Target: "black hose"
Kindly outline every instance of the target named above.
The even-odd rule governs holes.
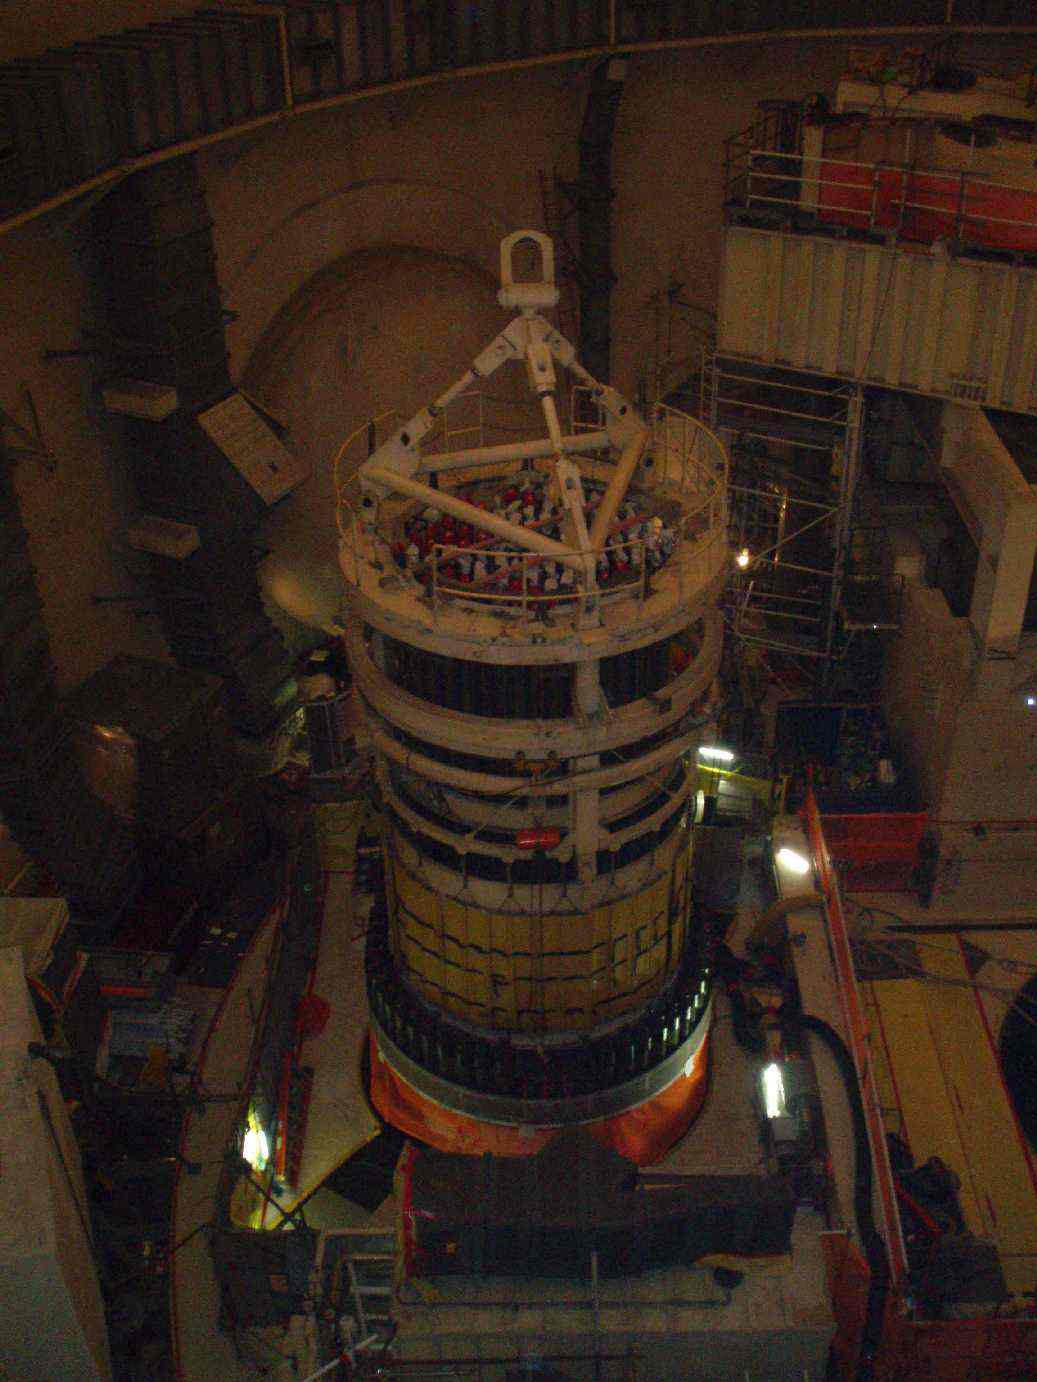
[[[875,1225],[872,1210],[872,1166],[866,1119],[856,1069],[846,1044],[835,1030],[822,1019],[798,1012],[792,1019],[792,1025],[819,1037],[834,1058],[846,1088],[853,1120],[855,1147],[855,1174],[854,1207],[858,1230],[869,1266],[869,1287],[856,1371],[856,1382],[870,1382],[874,1375],[875,1360],[881,1345],[891,1275],[886,1247]]]
[[[740,1047],[753,1057],[762,1057],[766,1050],[765,1040],[758,1020],[754,1020],[745,997],[737,986],[731,985],[727,990],[731,1011],[733,1032]]]

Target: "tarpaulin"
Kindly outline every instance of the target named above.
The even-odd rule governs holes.
[[[527,1128],[489,1123],[446,1109],[418,1093],[381,1058],[373,1033],[370,1037],[370,1098],[380,1116],[402,1132],[441,1151],[464,1155],[529,1156],[541,1150],[560,1130],[556,1128]],[[709,1065],[709,1042],[708,1035],[691,1063],[691,1069],[650,1101],[615,1117],[585,1125],[588,1132],[602,1143],[640,1166],[654,1165],[687,1130],[707,1093]]]
[[[376,1110],[384,1120],[408,1135],[442,1151],[477,1156],[488,1152],[496,1156],[525,1156],[539,1151],[554,1136],[554,1129],[521,1129],[515,1126],[485,1123],[465,1115],[448,1110],[419,1094],[382,1059],[375,1038],[370,1034],[370,1095]]]
[[[710,1062],[710,1042],[708,1034],[692,1061],[692,1068],[649,1101],[617,1116],[588,1126],[588,1131],[600,1142],[642,1167],[656,1164],[684,1134],[700,1109],[707,1092]]]

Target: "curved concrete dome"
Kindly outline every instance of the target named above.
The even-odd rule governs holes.
[[[465,365],[480,343],[498,329],[501,310],[496,303],[496,285],[484,269],[457,259],[407,246],[386,246],[345,257],[317,274],[282,309],[253,352],[244,385],[290,427],[289,447],[312,465],[312,476],[266,518],[263,535],[269,552],[259,570],[268,611],[291,644],[302,645],[337,622],[342,585],[334,529],[327,516],[334,511],[332,464],[341,439],[383,408],[383,398],[397,399],[401,409],[415,408]]]
[[[290,426],[289,447],[312,465],[312,475],[267,518],[262,535],[270,552],[260,566],[260,579],[270,614],[292,645],[301,647],[337,622],[341,591],[336,534],[330,516],[334,511],[332,464],[341,439],[383,408],[386,397],[397,401],[401,410],[416,407],[462,368],[501,321],[494,280],[479,266],[417,248],[386,246],[347,256],[313,277],[282,309],[253,352],[245,377],[245,387]],[[508,383],[501,382],[499,392],[510,396]]]

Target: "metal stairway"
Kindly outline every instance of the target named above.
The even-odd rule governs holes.
[[[582,273],[578,251],[573,242],[573,229],[578,205],[569,185],[555,173],[549,174],[541,170],[539,177],[544,228],[555,244],[556,258],[556,277],[560,292],[556,315],[559,328],[567,339],[576,340],[579,330],[579,286]]]

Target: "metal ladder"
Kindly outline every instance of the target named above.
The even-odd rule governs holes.
[[[745,129],[727,138],[724,147],[724,171],[725,204],[765,210],[783,206],[791,210],[798,206],[800,190],[801,112],[796,104],[784,101],[761,103],[755,121]]]
[[[348,1233],[348,1253],[346,1261],[359,1338],[364,1339],[374,1330],[391,1324],[396,1258],[395,1238],[392,1233],[373,1230],[353,1230]]]

